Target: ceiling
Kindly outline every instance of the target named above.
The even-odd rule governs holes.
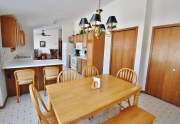
[[[98,0],[0,0],[0,15],[7,14],[12,14],[16,16],[20,22],[27,26],[36,27],[46,25],[50,25],[55,23],[73,19],[79,17],[88,13],[95,10],[98,6]],[[101,0],[101,6],[103,6],[107,4],[113,0]]]

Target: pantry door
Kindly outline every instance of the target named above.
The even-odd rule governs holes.
[[[158,97],[173,104],[180,106],[179,102],[180,96],[180,26],[167,26],[163,27],[159,26],[161,27],[155,27],[153,30],[152,45],[150,62],[149,67],[146,90],[148,94]]]
[[[112,41],[111,56],[110,73],[111,74],[115,76],[119,69],[124,68],[129,68],[133,69],[134,67],[135,56],[136,50],[136,46],[138,30],[138,27],[134,27],[132,28],[122,29],[117,31],[113,31],[112,34]]]

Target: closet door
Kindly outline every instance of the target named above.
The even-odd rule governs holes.
[[[162,94],[164,78],[166,71],[166,67],[168,66],[167,62],[168,58],[168,51],[170,36],[169,38],[170,30],[167,28],[164,28],[160,29],[154,29],[153,36],[152,44],[152,48],[151,59],[149,67],[148,79],[147,92],[152,95],[157,97],[161,98]]]
[[[163,99],[169,102],[180,106],[179,102],[180,88],[180,26],[178,27],[173,27],[169,29],[170,31],[169,37],[170,35],[168,54],[168,64],[166,72],[164,79],[163,90],[162,95],[162,99]]]
[[[111,57],[110,74],[114,75],[115,76],[118,70],[122,68],[129,68],[133,69],[134,67],[135,54],[136,50],[137,34],[138,28],[136,27],[133,28],[125,29],[117,31],[113,31],[112,34],[112,40]]]
[[[150,62],[149,69],[147,84],[147,92],[152,95],[160,98],[176,105],[179,105],[180,85],[180,35],[180,27],[163,27],[161,28],[155,28],[152,43],[152,50]]]

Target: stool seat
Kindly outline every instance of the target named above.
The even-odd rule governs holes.
[[[109,120],[106,121],[102,124],[153,124],[154,119],[155,121],[155,116],[136,106],[131,106],[133,107],[129,107],[123,110],[117,115]]]

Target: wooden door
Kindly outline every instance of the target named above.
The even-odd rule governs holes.
[[[179,105],[180,85],[180,55],[179,57],[180,49],[180,25],[179,27],[175,26],[171,27],[162,27],[154,28],[153,34],[152,45],[151,55],[148,74],[146,91],[151,95],[158,97],[164,100],[174,104]]]
[[[137,27],[132,27],[134,28],[130,28],[117,31],[113,31],[112,34],[112,40],[111,57],[110,74],[115,75],[116,75],[117,71],[122,68],[129,68],[133,69],[134,67],[135,54],[136,50],[137,35],[138,29]]]

